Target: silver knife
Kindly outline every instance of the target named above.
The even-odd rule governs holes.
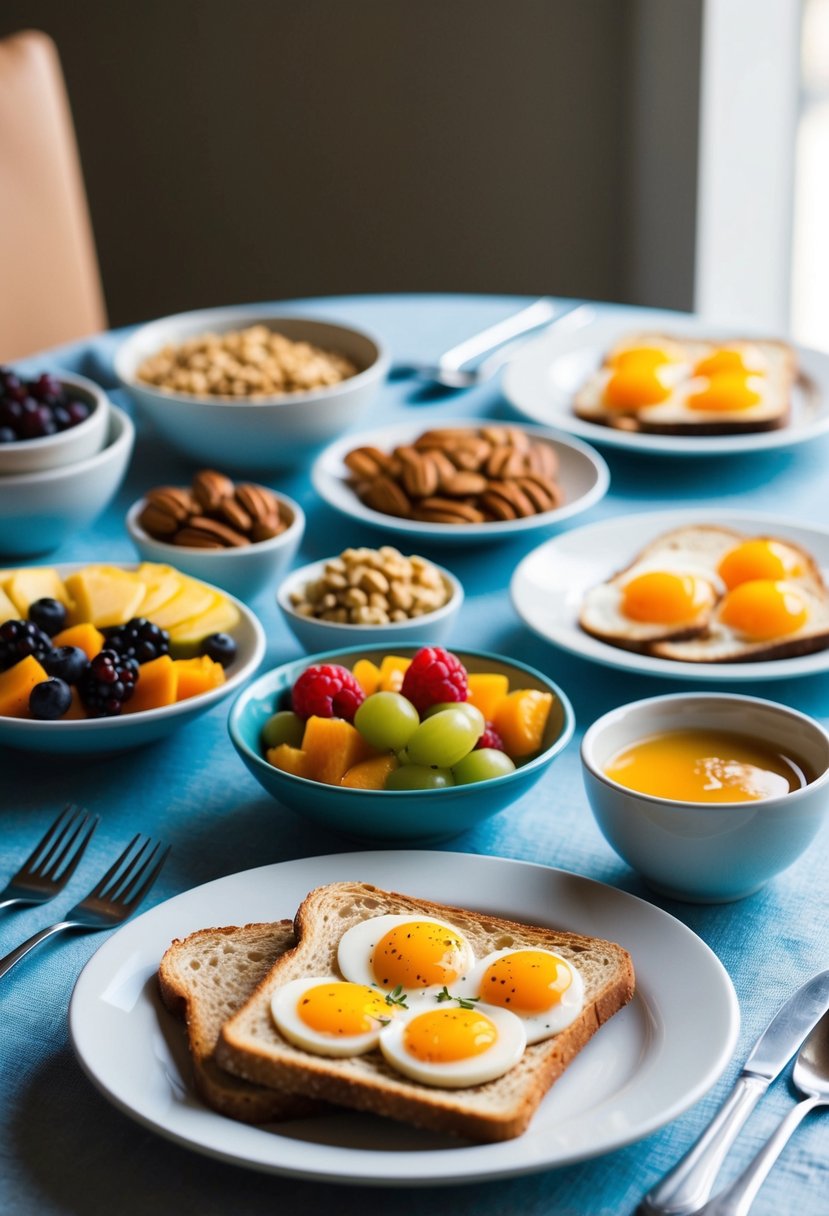
[[[752,1109],[829,1007],[829,969],[816,975],[795,992],[777,1013],[752,1049],[730,1094],[708,1127],[685,1155],[643,1199],[638,1210],[641,1216],[692,1216],[708,1199],[721,1164]]]

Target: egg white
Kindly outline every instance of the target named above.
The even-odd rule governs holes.
[[[528,1044],[536,1043],[551,1037],[567,1027],[578,1017],[584,1007],[584,983],[581,975],[574,965],[553,952],[532,946],[533,952],[546,954],[558,960],[570,974],[571,982],[558,1001],[546,1011],[537,1013],[525,1012],[519,1008],[510,1006],[509,1012],[514,1013],[523,1023]],[[508,947],[493,952],[478,962],[466,979],[451,990],[453,996],[478,998],[484,975],[493,962],[508,955],[522,952],[514,947]],[[484,1008],[482,1004],[475,1008]]]
[[[315,1054],[335,1058],[349,1057],[363,1054],[376,1048],[384,1025],[380,1022],[369,1032],[358,1035],[336,1037],[318,1032],[304,1022],[298,1012],[298,1004],[306,991],[317,986],[340,982],[330,975],[322,977],[302,977],[287,983],[276,990],[271,1000],[271,1014],[278,1031],[293,1045]],[[393,1019],[398,1012],[398,1007],[390,1005],[384,1015]]]
[[[462,943],[462,952],[460,976],[468,973],[475,961],[474,951],[466,938],[456,927],[438,918],[414,914],[387,914],[371,918],[351,927],[339,941],[337,960],[339,970],[345,978],[354,982],[382,987],[381,978],[373,973],[372,956],[375,947],[389,931],[398,926],[414,922],[436,924],[458,936]],[[404,988],[408,999],[433,998],[444,985],[439,984],[417,988]]]
[[[380,1035],[379,1046],[386,1061],[396,1070],[413,1080],[436,1087],[458,1089],[479,1085],[503,1075],[519,1061],[526,1047],[527,1038],[522,1021],[508,1010],[484,1004],[477,1004],[474,1011],[488,1017],[497,1027],[498,1037],[494,1044],[484,1053],[464,1059],[442,1063],[425,1062],[411,1055],[406,1048],[404,1038],[405,1029],[412,1019],[431,1011],[421,1006],[395,1019]]]
[[[580,614],[580,623],[586,631],[603,638],[638,644],[670,637],[691,628],[700,631],[706,626],[718,596],[724,591],[724,585],[716,572],[716,568],[705,564],[699,554],[679,551],[665,551],[648,555],[612,579],[589,590],[583,598]],[[710,584],[714,593],[709,603],[703,604],[688,621],[669,623],[639,621],[626,616],[622,609],[624,591],[627,585],[641,574],[661,572],[698,578]]]

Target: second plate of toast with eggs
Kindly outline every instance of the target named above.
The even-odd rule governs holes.
[[[712,682],[782,679],[829,670],[829,594],[824,577],[829,568],[829,531],[796,525],[761,513],[688,509],[682,511],[635,514],[575,529],[536,548],[518,566],[511,582],[511,597],[517,613],[534,632],[557,647],[604,666],[648,674]]]
[[[778,449],[801,443],[829,429],[829,354],[794,346],[777,335],[753,334],[738,327],[723,328],[691,314],[623,306],[599,305],[569,325],[567,318],[521,350],[505,371],[503,389],[516,410],[532,421],[560,428],[597,444],[641,453],[668,456],[712,456]]]

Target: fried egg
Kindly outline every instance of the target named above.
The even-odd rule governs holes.
[[[345,978],[358,984],[373,985],[388,991],[399,988],[411,996],[428,996],[448,985],[453,985],[471,969],[475,960],[473,949],[462,933],[448,922],[418,915],[389,914],[371,918],[351,927],[340,939],[337,960],[339,969]]]
[[[347,1057],[363,1054],[377,1047],[381,1031],[399,1013],[399,1006],[387,1001],[386,994],[374,987],[328,977],[303,977],[289,982],[276,990],[271,1000],[271,1014],[277,1029],[293,1045],[318,1055],[333,1057]]]
[[[740,341],[720,343],[644,334],[625,339],[610,351],[601,367],[591,375],[576,395],[573,409],[580,418],[616,428],[666,433],[724,433],[730,431],[761,430],[783,425],[788,417],[796,367],[792,348],[785,343]]]
[[[527,1040],[523,1021],[507,1009],[480,1003],[471,1008],[448,1002],[432,1008],[420,1006],[396,1019],[385,1028],[379,1039],[380,1052],[390,1065],[405,1076],[427,1085],[456,1089],[479,1085],[500,1077],[516,1064],[524,1052]]]
[[[489,954],[475,966],[469,976],[452,990],[452,996],[473,998],[487,1004],[507,1009],[522,1020],[528,1044],[539,1042],[563,1030],[577,1018],[584,1005],[584,983],[577,968],[553,952],[540,948],[521,948],[507,947]]]

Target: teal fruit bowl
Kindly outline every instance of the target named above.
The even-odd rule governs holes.
[[[508,775],[468,785],[436,790],[368,791],[323,784],[286,773],[270,765],[262,754],[260,738],[264,723],[278,709],[283,707],[292,685],[305,668],[314,663],[337,663],[350,668],[360,657],[379,663],[389,648],[361,646],[335,650],[293,660],[260,676],[238,696],[231,709],[228,726],[232,743],[250,772],[279,803],[297,813],[351,838],[386,844],[428,843],[454,837],[509,807],[536,783],[573,736],[574,714],[568,698],[552,680],[536,669],[491,653],[451,648],[469,672],[496,672],[508,675],[511,689],[530,688],[553,693],[554,697],[541,752]],[[394,647],[395,654],[411,658],[423,643]]]

